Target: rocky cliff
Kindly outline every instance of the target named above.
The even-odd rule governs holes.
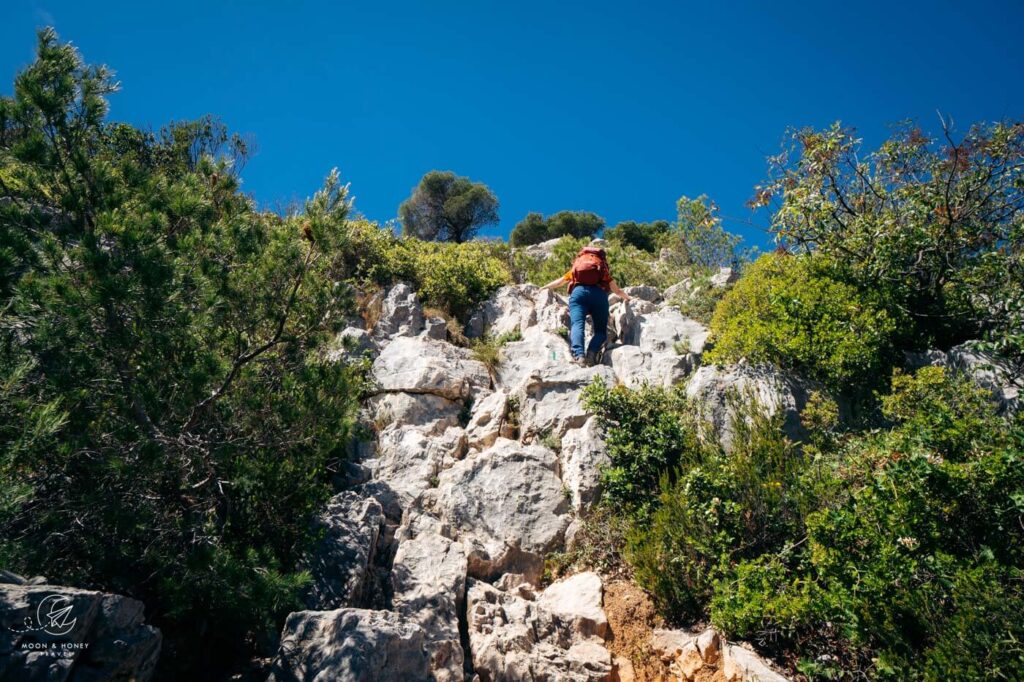
[[[600,470],[608,458],[596,420],[581,404],[580,390],[598,378],[607,383],[672,385],[687,380],[687,392],[705,406],[717,436],[728,442],[726,394],[734,387],[754,389],[768,409],[785,411],[794,430],[806,393],[800,384],[767,368],[737,366],[723,369],[699,366],[708,330],[668,304],[654,287],[633,287],[631,303],[612,303],[610,340],[602,365],[586,368],[569,365],[567,306],[562,297],[531,285],[505,286],[475,311],[466,329],[469,336],[507,337],[498,365],[488,368],[467,349],[448,342],[444,321],[426,317],[412,288],[401,283],[387,291],[380,302],[381,314],[372,330],[353,327],[344,332],[335,357],[369,356],[376,388],[364,411],[376,437],[360,446],[350,488],[334,497],[320,520],[326,537],[309,564],[315,579],[307,610],[289,616],[270,680],[555,680],[592,681],[630,678],[630,661],[614,658],[606,644],[612,634],[604,611],[602,577],[589,571],[540,588],[545,557],[571,543],[579,518],[598,497]],[[696,634],[667,631],[651,643],[677,680],[716,672],[726,680],[781,679],[746,649],[722,643],[713,631],[699,641]]]

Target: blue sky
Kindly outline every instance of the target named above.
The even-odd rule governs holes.
[[[14,74],[31,60],[36,28],[50,23],[89,60],[114,67],[124,89],[112,99],[112,118],[150,127],[211,113],[256,141],[258,151],[243,171],[244,189],[270,208],[310,195],[335,165],[352,187],[358,210],[374,220],[388,220],[425,171],[445,168],[487,183],[501,199],[501,225],[485,233],[506,234],[528,211],[591,210],[608,220],[673,218],[677,197],[705,193],[721,204],[727,227],[762,245],[767,215],[750,213],[744,204],[765,172],[765,156],[777,152],[786,127],[842,122],[857,127],[869,147],[884,139],[890,123],[910,118],[935,131],[940,110],[964,129],[972,122],[1024,117],[1024,52],[1020,48],[1024,1],[842,3],[772,2],[360,2],[233,2],[117,3],[6,0],[0,8],[0,92],[9,95]]]

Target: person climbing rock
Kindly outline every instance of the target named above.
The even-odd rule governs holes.
[[[578,253],[569,271],[561,277],[547,284],[542,288],[553,290],[569,284],[569,305],[571,325],[570,338],[573,363],[582,366],[592,366],[597,362],[607,337],[607,327],[609,312],[608,292],[614,293],[627,302],[631,299],[617,284],[611,276],[606,253],[596,240]],[[593,335],[584,353],[585,321],[588,314],[592,319]]]

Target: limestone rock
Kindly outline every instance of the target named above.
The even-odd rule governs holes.
[[[46,584],[20,584],[0,583],[0,679],[13,681],[94,682],[134,679],[142,682],[151,679],[159,656],[162,638],[159,630],[144,623],[142,602],[119,595]]]
[[[648,285],[637,285],[626,287],[622,290],[632,298],[643,300],[655,303],[661,300],[662,296],[656,287]]]
[[[506,419],[508,403],[508,395],[502,391],[495,391],[474,402],[466,431],[468,447],[472,449],[482,449],[493,445],[501,433],[502,427]]]
[[[739,279],[739,273],[735,269],[728,267],[719,268],[718,272],[710,278],[710,284],[714,287],[721,288],[733,283]]]
[[[350,325],[338,333],[326,354],[327,359],[332,362],[339,361],[344,361],[348,362],[360,359],[364,357],[375,357],[379,349],[371,335],[363,329]]]
[[[693,281],[689,278],[687,278],[665,289],[663,293],[664,300],[670,302],[678,298],[686,298],[692,293],[693,287]]]
[[[398,546],[392,567],[393,609],[400,614],[423,628],[432,669],[437,682],[463,681],[464,652],[460,640],[458,616],[465,600],[467,556],[463,545],[444,536],[439,521],[412,511],[396,535]]]
[[[425,337],[443,341],[447,339],[447,323],[442,317],[431,317],[424,320],[424,329],[423,333]]]
[[[568,682],[605,682],[611,675],[611,656],[598,637],[588,636],[576,628],[579,621],[570,610],[556,615],[543,606],[544,594],[535,600],[529,592],[504,592],[483,582],[471,581],[467,596],[467,615],[470,645],[474,668],[483,680],[519,682],[531,682],[535,680],[556,680]]]
[[[735,645],[726,645],[721,668],[725,682],[788,682],[787,678],[771,669],[764,660],[748,649]]]
[[[449,427],[440,435],[432,436],[416,428],[396,425],[381,432],[378,436],[377,458],[365,461],[364,465],[370,468],[374,479],[384,482],[396,493],[403,508],[434,484],[440,471],[465,455],[465,433],[460,427]]]
[[[346,608],[329,611],[302,611],[289,614],[284,625],[278,654],[267,682],[389,682],[393,680],[425,681],[432,680],[426,635],[420,626],[393,612]]]
[[[381,504],[374,497],[364,497],[351,490],[336,494],[329,502],[326,509],[317,520],[317,525],[325,532],[308,564],[313,581],[307,604],[314,609],[331,609],[362,604],[367,576],[384,523],[384,512]]]
[[[377,429],[383,429],[392,425],[411,426],[416,427],[427,434],[436,434],[458,424],[459,414],[462,408],[461,404],[441,396],[428,393],[387,392],[373,396],[366,401],[365,408]]]
[[[567,339],[537,327],[532,327],[523,334],[522,340],[505,344],[502,349],[503,360],[495,372],[495,385],[511,394],[521,389],[529,377],[538,371],[563,369],[569,366],[571,354]]]
[[[595,572],[583,572],[556,582],[545,589],[537,599],[538,604],[564,623],[570,624],[575,632],[585,637],[595,636],[604,641],[608,633],[608,622],[602,606],[603,602],[603,585],[600,577]]]
[[[651,313],[638,316],[639,334],[637,344],[645,353],[662,353],[676,350],[678,345],[684,346],[682,352],[702,353],[710,331],[698,322],[682,315],[677,309],[666,306]]]
[[[601,471],[610,461],[605,444],[595,418],[591,416],[582,427],[568,430],[562,438],[559,458],[561,465],[561,478],[564,486],[570,492],[574,509],[580,511],[588,508],[599,498]]]
[[[742,400],[749,398],[755,399],[767,415],[782,414],[784,431],[792,440],[802,440],[806,435],[799,418],[800,412],[806,404],[809,394],[808,385],[772,366],[762,365],[737,364],[724,367],[712,366],[702,366],[692,376],[686,386],[687,397],[696,403],[703,416],[710,424],[723,447],[731,451],[734,434],[733,421],[736,413],[733,403],[733,395]]]
[[[390,342],[373,363],[372,374],[382,392],[429,393],[453,400],[464,399],[474,391],[489,388],[490,376],[486,367],[480,362],[472,359],[470,351],[444,342],[422,337],[400,337]]]
[[[674,349],[655,353],[644,352],[637,346],[623,345],[610,347],[605,354],[604,363],[612,367],[618,382],[634,388],[645,384],[668,388],[684,380],[699,363],[699,356],[692,353],[678,354]]]
[[[535,258],[541,258],[545,259],[551,256],[555,247],[562,238],[559,237],[525,247],[523,250],[528,256]]]
[[[520,408],[519,418],[523,439],[549,433],[560,438],[567,430],[583,426],[589,415],[582,403],[580,391],[599,377],[609,386],[614,385],[616,380],[614,371],[609,366],[579,367],[568,364],[542,368],[530,374],[516,394]]]
[[[495,444],[486,450],[471,455],[441,473],[437,492],[437,511],[440,519],[458,533],[458,540],[467,548],[470,576],[487,579],[509,572],[525,574],[532,583],[540,579],[545,555],[560,546],[569,520],[569,504],[557,474],[556,454],[547,448],[499,438]]]
[[[378,338],[392,338],[398,336],[415,336],[421,332],[424,325],[424,315],[416,293],[408,283],[398,283],[389,289],[383,299],[380,315],[373,331],[373,335]]]

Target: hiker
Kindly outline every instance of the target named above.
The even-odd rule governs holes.
[[[574,365],[592,366],[598,361],[601,350],[607,338],[607,327],[609,312],[608,296],[611,291],[627,302],[631,299],[612,278],[604,249],[595,241],[578,253],[569,271],[563,276],[542,287],[553,290],[569,283],[569,305],[571,325],[570,339]],[[593,326],[593,336],[584,355],[585,320],[589,313]]]

